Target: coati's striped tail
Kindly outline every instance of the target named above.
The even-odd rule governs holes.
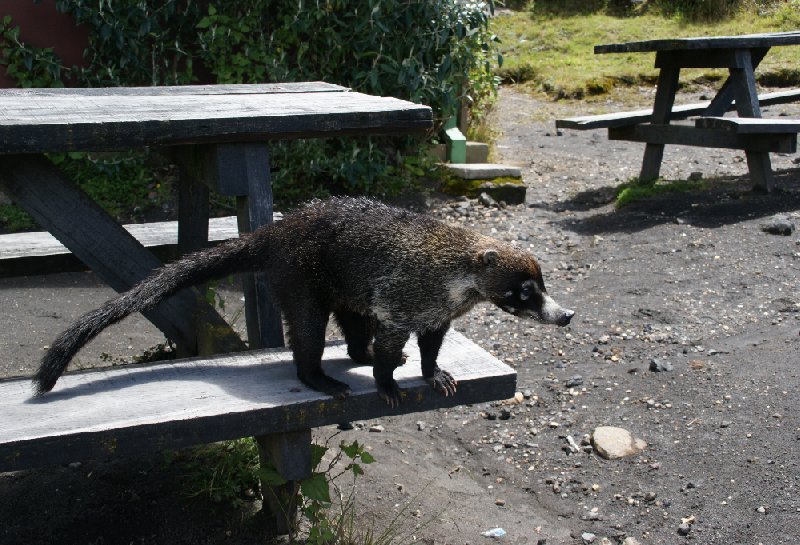
[[[268,253],[267,241],[270,227],[266,226],[251,234],[227,241],[214,247],[194,253],[158,269],[130,290],[103,304],[100,308],[86,313],[56,338],[42,360],[39,368],[33,379],[36,396],[51,390],[76,353],[103,330],[133,313],[150,309],[181,289],[239,272],[257,269],[260,263]]]

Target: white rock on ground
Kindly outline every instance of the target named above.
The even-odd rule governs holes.
[[[633,436],[630,432],[622,428],[607,426],[602,426],[595,429],[592,436],[592,443],[595,449],[600,456],[606,459],[617,459],[639,453],[647,446],[646,442]]]

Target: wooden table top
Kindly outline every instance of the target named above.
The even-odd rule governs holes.
[[[682,38],[660,39],[623,43],[596,45],[594,49],[594,54],[611,53],[650,52],[713,49],[760,48],[787,45],[800,45],[800,31],[742,35],[734,36],[717,36]]]
[[[286,139],[348,135],[395,134],[427,130],[432,127],[432,113],[429,107],[390,97],[378,97],[355,92],[343,87],[319,82],[304,83],[123,88],[65,89],[0,89],[0,154],[76,151],[108,151],[181,144]]]

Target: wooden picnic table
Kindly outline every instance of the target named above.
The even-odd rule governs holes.
[[[795,142],[788,142],[786,133],[780,133],[782,138],[774,135],[768,123],[760,123],[765,129],[764,134],[731,135],[730,131],[720,130],[712,123],[704,122],[694,126],[670,126],[681,68],[728,68],[729,76],[701,115],[705,117],[721,117],[734,104],[739,118],[761,118],[761,114],[754,72],[771,47],[791,45],[800,45],[800,31],[748,35],[660,39],[624,43],[599,45],[594,48],[595,54],[618,53],[656,53],[655,65],[659,70],[656,96],[649,124],[633,124],[609,129],[609,138],[647,142],[640,177],[641,181],[658,178],[665,144],[681,144],[711,147],[731,147],[745,150],[750,174],[755,185],[770,191],[774,184],[768,151],[782,151]],[[796,133],[790,136],[796,141]]]
[[[182,254],[202,247],[208,242],[208,188],[237,198],[239,232],[247,232],[273,220],[268,144],[270,140],[422,132],[432,127],[432,109],[395,98],[370,96],[322,82],[307,83],[126,88],[62,89],[0,89],[0,189],[114,289],[125,292],[162,263],[43,156],[48,152],[111,151],[157,148],[180,165],[178,245]],[[181,292],[145,315],[178,345],[180,355],[213,353],[244,349],[242,341],[196,290]],[[250,349],[284,345],[279,314],[268,299],[264,274],[254,274],[245,283],[246,315]]]

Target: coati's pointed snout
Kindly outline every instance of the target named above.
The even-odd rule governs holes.
[[[563,309],[563,313],[561,318],[557,321],[556,325],[563,327],[569,324],[571,320],[575,313],[572,309]]]

